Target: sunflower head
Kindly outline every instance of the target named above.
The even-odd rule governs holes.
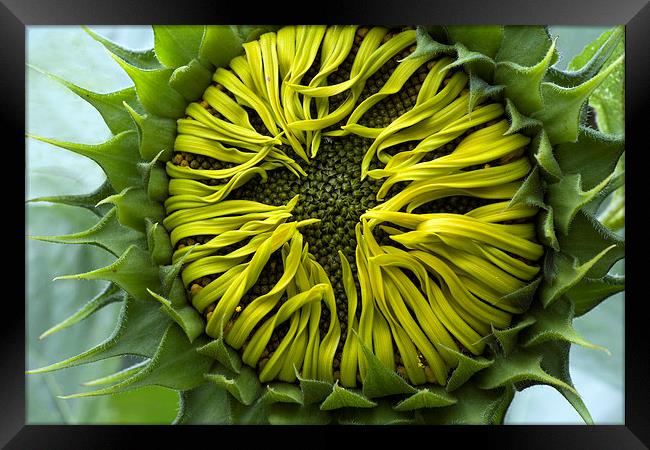
[[[622,185],[622,138],[587,126],[586,100],[623,62],[614,56],[623,34],[617,27],[603,36],[593,56],[575,71],[558,71],[555,44],[544,27],[391,28],[379,26],[288,26],[272,29],[212,26],[204,27],[154,27],[155,49],[133,53],[91,32],[133,80],[134,87],[108,94],[95,94],[61,81],[96,107],[114,135],[104,144],[86,145],[37,138],[94,159],[106,173],[106,183],[90,195],[39,199],[89,207],[100,217],[96,226],[78,234],[38,239],[98,245],[116,256],[115,262],[104,268],[62,278],[109,280],[106,291],[90,302],[89,312],[107,300],[124,302],[114,337],[87,352],[32,372],[55,370],[118,355],[138,355],[143,361],[97,383],[109,385],[77,396],[109,394],[154,384],[181,391],[181,409],[176,423],[501,423],[516,390],[540,383],[555,387],[589,423],[591,418],[572,383],[567,369],[570,343],[594,347],[575,332],[570,322],[623,288],[623,281],[608,274],[612,265],[624,256],[624,242],[597,219],[602,202]],[[605,222],[614,227],[619,209],[607,214]]]

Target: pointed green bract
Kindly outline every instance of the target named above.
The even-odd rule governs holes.
[[[177,67],[185,65],[198,54],[206,27],[202,26],[156,25],[152,26],[154,37],[154,49],[157,59],[163,64],[168,67]]]
[[[135,230],[145,233],[146,229],[145,218],[155,221],[161,221],[164,217],[164,211],[163,206],[159,203],[151,200],[143,188],[134,188],[128,187],[118,194],[107,197],[100,203],[111,203],[116,206],[117,216],[120,223]]]
[[[47,202],[72,206],[82,207],[89,210],[99,217],[102,217],[104,214],[113,209],[112,205],[96,205],[102,200],[108,196],[116,193],[108,180],[107,180],[94,191],[88,194],[78,195],[46,196],[29,199],[27,202]]]
[[[145,238],[143,234],[131,228],[125,227],[118,222],[117,217],[117,209],[113,208],[95,225],[88,230],[77,233],[59,236],[30,236],[30,238],[43,241],[53,242],[67,244],[88,244],[97,246],[106,250],[116,256],[120,256],[126,249],[132,245],[136,245],[142,249],[146,249]]]
[[[28,136],[89,158],[96,162],[104,171],[113,189],[118,191],[141,184],[141,179],[137,169],[138,155],[132,151],[137,145],[137,135],[134,130],[123,132],[100,144],[83,144],[67,142],[32,135]]]
[[[42,333],[39,337],[40,340],[50,335],[67,328],[81,321],[90,316],[105,306],[120,301],[124,301],[124,293],[116,285],[111,283],[99,294],[88,302],[72,315]]]

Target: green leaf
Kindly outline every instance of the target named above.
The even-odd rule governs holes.
[[[43,202],[47,202],[64,205],[81,207],[86,209],[101,217],[108,211],[114,209],[109,205],[101,205],[97,206],[97,203],[110,195],[115,194],[115,191],[107,179],[103,184],[94,191],[88,194],[74,195],[50,196],[44,196],[27,200],[27,203]]]
[[[165,162],[171,160],[173,152],[176,133],[176,121],[170,118],[160,117],[150,114],[141,114],[133,109],[128,104],[124,104],[125,109],[127,110],[136,126],[138,132],[139,142],[139,151],[142,158],[146,161],[150,161],[157,157],[160,161]]]
[[[449,39],[453,42],[459,42],[470,51],[482,53],[490,58],[494,58],[499,50],[504,38],[504,30],[502,26],[498,25],[483,25],[477,26],[474,25],[470,26],[445,26]]]
[[[127,187],[141,185],[141,178],[136,167],[139,157],[136,150],[138,145],[136,131],[125,131],[100,144],[84,144],[67,142],[31,135],[26,136],[73,152],[93,160],[104,170],[111,185],[117,191],[121,191]]]
[[[115,285],[111,283],[100,293],[88,302],[73,314],[57,324],[51,327],[40,335],[38,339],[42,339],[48,336],[71,326],[87,318],[102,308],[112,303],[124,300],[124,293]]]
[[[243,365],[239,373],[233,373],[224,368],[218,368],[213,372],[204,374],[204,379],[225,389],[243,405],[251,405],[257,400],[261,393],[262,389],[255,371],[250,367]]]
[[[595,263],[586,275],[593,278],[599,278],[605,275],[613,265],[617,261],[625,256],[625,241],[611,231],[606,228],[590,215],[581,211],[577,215],[571,226],[571,231],[568,236],[559,235],[559,242],[562,253],[577,258],[578,263],[586,263],[606,248],[611,246],[615,247],[603,257]]]
[[[111,54],[121,59],[131,65],[143,69],[152,69],[160,67],[160,63],[156,57],[153,49],[142,51],[135,51],[124,48],[99,35],[84,25],[83,29],[96,41],[103,45]]]
[[[213,383],[204,383],[193,389],[180,392],[180,405],[178,414],[173,423],[181,425],[196,424],[231,424],[233,420],[231,409],[231,398],[228,393],[224,388]]]
[[[521,341],[521,345],[527,348],[537,345],[541,345],[550,341],[564,341],[583,346],[587,348],[602,350],[609,353],[606,349],[591,343],[582,338],[572,326],[572,322],[574,315],[573,306],[571,302],[559,300],[545,309],[538,304],[529,314],[535,319],[533,324],[524,331]]]
[[[506,113],[509,119],[510,125],[509,129],[503,134],[508,135],[520,132],[527,134],[533,134],[533,130],[541,128],[543,124],[538,120],[533,119],[520,113],[513,102],[508,98],[505,99],[506,105]]]
[[[555,149],[555,154],[562,171],[566,174],[580,174],[583,189],[588,190],[593,188],[611,175],[624,150],[625,145],[624,140],[621,136],[612,136],[584,127],[580,128],[577,142],[559,144]]]
[[[231,60],[235,57],[243,53],[243,46],[244,38],[238,33],[235,26],[219,25],[213,25],[208,27],[207,25],[200,50],[200,56],[207,59],[216,67],[223,67],[228,66]]]
[[[165,216],[163,205],[150,199],[146,191],[142,188],[127,187],[122,192],[108,197],[99,203],[110,203],[116,205],[117,217],[120,223],[142,233],[146,233],[146,224],[145,219],[161,222]]]
[[[545,279],[540,290],[540,298],[544,306],[547,307],[586,276],[590,269],[608,253],[617,246],[613,245],[606,248],[587,262],[580,264],[577,258],[565,255],[561,253],[554,253],[549,255],[550,264],[545,271]]]
[[[242,362],[240,355],[231,347],[224,342],[222,337],[211,341],[202,347],[198,348],[197,351],[202,354],[208,356],[216,360],[224,366],[228,371],[238,374],[241,372]]]
[[[625,288],[625,277],[613,275],[608,275],[601,278],[592,278],[586,277],[581,280],[572,288],[566,291],[564,295],[573,303],[576,317],[582,316],[600,304],[604,300],[617,293],[622,292]]]
[[[177,68],[171,75],[169,81],[170,87],[181,94],[187,101],[197,101],[201,99],[206,88],[211,84],[212,80],[213,70],[206,68],[198,59],[193,59],[186,65]]]
[[[560,386],[552,386],[561,393],[574,408],[587,424],[593,424],[592,418],[583,401],[573,387],[573,383],[569,371],[570,366],[569,362],[570,344],[562,341],[553,341],[551,342],[546,342],[542,345],[538,346],[535,350],[542,355],[541,366],[544,371],[552,375],[557,379],[561,380],[573,389],[567,389]]]
[[[572,142],[577,140],[578,135],[580,110],[590,95],[615,68],[623,62],[622,56],[596,75],[578,86],[567,88],[548,82],[541,82],[541,90],[543,102],[543,108],[533,113],[530,117],[542,121],[549,137],[550,142],[554,145],[564,142]]]
[[[338,385],[337,381],[333,387],[332,391],[328,397],[320,404],[320,409],[325,411],[330,410],[349,407],[352,408],[372,408],[378,405],[374,402],[365,397],[360,393],[344,388]]]
[[[182,95],[172,88],[169,84],[170,78],[175,69],[171,68],[142,68],[132,65],[127,61],[117,56],[113,56],[116,61],[133,81],[140,101],[147,111],[157,116],[175,119],[181,117],[184,113],[186,105],[186,101]]]
[[[497,352],[502,355],[507,356],[517,349],[519,341],[519,335],[521,331],[533,324],[535,320],[531,317],[523,317],[517,324],[505,329],[496,329],[492,326],[492,335],[498,345]]]
[[[102,389],[65,396],[64,398],[84,397],[111,394],[141,387],[155,385],[177,390],[186,390],[191,389],[203,383],[203,376],[212,363],[211,359],[198,354],[195,350],[196,345],[200,345],[200,339],[191,344],[181,329],[172,323],[167,328],[159,343],[159,347],[148,363],[142,369],[123,381]]]
[[[178,324],[185,333],[190,342],[192,342],[204,332],[205,323],[194,307],[190,305],[177,306],[172,304],[170,301],[149,289],[147,290],[157,301],[161,303],[161,310],[170,317]]]
[[[445,407],[453,404],[457,402],[456,398],[445,391],[444,389],[432,387],[418,390],[417,392],[397,404],[394,409],[398,411],[407,411],[418,410],[424,408],[432,408]]]
[[[555,49],[555,43],[551,41],[545,28],[541,27],[506,27],[504,31],[506,44],[499,51],[495,74],[495,82],[505,85],[505,95],[514,102],[520,112],[529,115],[543,108],[543,102],[541,86],[542,81],[548,69],[557,57]],[[521,42],[527,42],[524,47]]]
[[[159,314],[158,305],[153,302],[139,302],[128,296],[123,304],[116,328],[108,339],[86,351],[62,361],[39,368],[27,371],[28,374],[43,373],[90,363],[120,355],[133,355],[147,357],[152,357],[157,348],[163,335],[171,320]]]
[[[365,396],[369,398],[381,397],[396,394],[410,394],[415,392],[416,390],[394,371],[389,369],[359,340],[360,345],[366,361],[366,374],[363,385],[362,391]]]
[[[274,384],[266,385],[265,391],[259,399],[259,402],[263,404],[286,403],[290,403],[302,405],[302,393],[299,387],[295,385],[286,383],[272,383]]]
[[[84,244],[95,245],[106,250],[116,256],[121,255],[130,245],[136,245],[142,249],[146,249],[146,244],[142,233],[132,229],[122,226],[117,219],[117,209],[113,208],[95,225],[86,231],[60,236],[30,236],[31,239],[57,243],[70,244]]]
[[[333,388],[333,384],[323,381],[302,378],[296,371],[296,375],[303,394],[303,404],[307,405],[316,403],[320,403],[326,399],[332,392]]]
[[[446,390],[450,392],[457,390],[474,376],[474,374],[488,367],[492,364],[492,361],[483,357],[472,357],[451,349],[446,349],[450,352],[453,353],[458,360],[458,364],[454,369],[447,383]]]
[[[82,99],[86,101],[90,104],[97,110],[112,133],[115,134],[133,129],[133,124],[123,106],[124,102],[125,103],[136,109],[141,110],[142,108],[137,99],[135,88],[131,87],[114,92],[104,94],[91,91],[80,87],[60,77],[32,66],[28,65],[31,68],[63,85]]]
[[[494,389],[500,387],[504,387],[519,383],[523,383],[527,386],[534,383],[545,384],[565,389],[575,393],[575,389],[563,381],[545,372],[540,365],[542,356],[530,351],[521,349],[517,349],[505,357],[498,356],[490,367],[483,371],[478,375],[479,385],[482,389]]]
[[[132,244],[116,261],[108,266],[93,271],[75,275],[59,276],[55,280],[71,279],[92,280],[107,280],[115,283],[136,299],[141,301],[152,302],[151,297],[146,289],[150,288],[160,290],[160,283],[157,268],[151,265],[149,253]]]
[[[203,39],[205,26],[185,25],[180,26],[176,25],[153,25],[154,43],[154,51],[159,61],[167,67],[177,67],[185,65],[199,54],[199,48]]]

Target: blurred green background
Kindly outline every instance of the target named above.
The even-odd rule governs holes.
[[[37,368],[77,354],[104,340],[112,333],[121,304],[114,303],[74,326],[40,340],[39,335],[77,310],[90,298],[102,291],[105,283],[96,281],[51,280],[57,276],[83,272],[109,264],[114,258],[99,248],[56,244],[27,240],[26,248],[26,369]],[[62,400],[57,396],[92,390],[82,384],[133,364],[137,360],[129,358],[113,358],[92,364],[45,374],[26,376],[26,420],[28,424],[150,424],[171,422],[177,413],[178,394],[165,388],[147,388],[109,397],[104,396]],[[597,424],[624,424],[624,295],[618,294],[575,322],[575,328],[589,341],[606,347],[611,354],[572,345],[571,372],[574,383]],[[27,61],[31,66],[57,75],[89,90],[109,92],[130,86],[132,82],[105,50],[78,26],[62,27],[29,26],[26,33]],[[56,82],[28,65],[26,69],[26,130],[33,134],[72,142],[99,143],[111,135],[94,108]],[[26,199],[49,195],[88,193],[100,185],[103,179],[101,169],[92,161],[44,143],[26,139]],[[536,386],[517,393],[506,418],[508,424],[583,424],[582,420],[560,394],[552,388]],[[45,203],[26,203],[26,235],[59,235],[85,230],[96,222],[94,215],[85,209]],[[551,33],[558,36],[557,46],[563,56],[556,64],[562,68],[606,27],[564,27],[551,27]],[[102,27],[91,28],[111,40],[134,49],[151,48],[154,42],[150,27]]]

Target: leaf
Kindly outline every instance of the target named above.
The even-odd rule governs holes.
[[[124,225],[142,233],[146,233],[146,224],[145,219],[160,222],[164,219],[165,213],[162,204],[151,200],[143,188],[128,187],[119,193],[108,197],[101,201],[100,204],[110,203],[115,205],[119,222]]]
[[[378,404],[363,396],[362,394],[342,387],[336,382],[331,393],[320,405],[320,409],[325,411],[330,410],[348,407],[353,408],[373,408]]]
[[[457,402],[456,398],[446,392],[441,388],[429,388],[425,389],[421,389],[409,397],[398,403],[394,408],[396,411],[407,411],[418,410],[424,408],[430,408],[445,407],[453,404]]]
[[[106,250],[116,256],[121,255],[130,245],[136,245],[142,249],[146,249],[146,245],[143,234],[130,228],[125,227],[120,224],[117,219],[117,211],[114,207],[96,224],[88,230],[67,235],[55,236],[30,236],[30,238],[43,241],[66,244],[84,244],[95,245]]]
[[[114,55],[131,65],[143,69],[154,69],[160,67],[160,63],[156,57],[153,49],[142,51],[135,51],[127,49],[99,35],[87,27],[84,26],[83,28],[93,39],[101,44],[109,51],[111,55]]]
[[[185,65],[199,54],[199,48],[203,39],[205,26],[185,25],[180,26],[176,25],[153,25],[154,41],[154,49],[157,59],[166,66],[175,68]]]
[[[137,144],[137,133],[133,131],[125,131],[100,144],[84,144],[68,142],[31,135],[26,136],[73,152],[93,160],[104,170],[111,185],[116,191],[120,191],[130,186],[137,186],[141,184],[141,179],[136,167],[138,161]]]
[[[27,200],[28,203],[43,202],[47,202],[85,208],[101,218],[107,211],[114,209],[109,205],[101,205],[97,206],[97,203],[110,195],[115,194],[115,191],[107,179],[103,184],[94,191],[88,194],[75,195],[47,196],[39,197]]]

